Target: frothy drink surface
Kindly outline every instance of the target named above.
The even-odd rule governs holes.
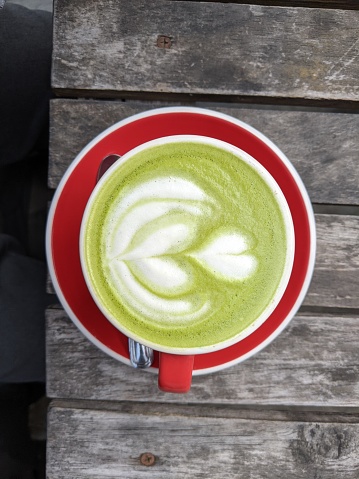
[[[188,142],[155,146],[139,153],[121,164],[103,184],[92,206],[85,232],[85,259],[96,294],[103,307],[129,332],[165,347],[188,348],[208,346],[224,341],[238,334],[255,321],[272,300],[283,273],[286,253],[286,233],[281,211],[274,194],[256,170],[233,154],[211,145]]]

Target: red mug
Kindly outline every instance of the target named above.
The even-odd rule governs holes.
[[[217,139],[195,135],[178,135],[158,138],[137,146],[118,159],[99,179],[87,203],[82,220],[80,235],[80,255],[82,271],[91,296],[105,317],[124,334],[140,344],[159,351],[159,386],[161,390],[171,392],[187,392],[190,388],[195,355],[210,353],[227,348],[249,336],[265,322],[279,304],[289,281],[294,260],[295,240],[293,222],[288,204],[278,184],[264,167],[247,153],[237,147]],[[173,308],[175,318],[180,318],[181,324],[194,318],[202,322],[213,316],[212,312],[218,305],[209,298],[197,312],[178,314],[189,305],[186,294],[183,299],[164,299],[159,292],[156,296],[156,287],[172,289],[165,283],[173,281],[175,287],[185,273],[177,265],[167,263],[184,234],[183,244],[187,247],[187,227],[181,223],[183,216],[179,216],[178,223],[154,233],[132,250],[131,242],[142,228],[162,219],[182,207],[186,215],[191,212],[190,220],[198,221],[198,212],[192,204],[205,203],[209,197],[195,183],[179,176],[160,176],[139,184],[125,196],[124,189],[118,190],[119,179],[137,158],[155,150],[163,148],[175,148],[179,150],[189,144],[198,146],[201,155],[203,146],[207,153],[220,151],[237,164],[241,162],[259,178],[262,186],[273,197],[285,231],[283,268],[276,278],[277,286],[263,307],[244,328],[235,317],[236,329],[224,331],[221,337],[206,339],[206,343],[197,345],[185,342],[169,344],[155,336],[154,328],[145,334],[139,327],[136,331],[136,319],[132,322],[127,316],[133,315],[158,324],[167,308]],[[257,268],[255,255],[249,253],[249,248],[244,237],[235,229],[227,231],[229,225],[221,225],[219,236],[198,252],[190,253],[216,277],[214,281],[237,281],[237,285],[248,279]],[[98,218],[102,218],[103,205],[108,205],[108,198],[115,195],[115,202],[106,212],[106,220],[111,233],[100,240],[98,230],[91,231]],[[183,334],[169,312],[164,320],[167,330],[176,332],[178,337]],[[140,280],[127,264],[134,264],[137,269],[139,264],[144,272]],[[223,329],[222,323],[209,327]],[[104,251],[100,262],[97,251]],[[149,287],[144,286],[143,277],[149,282]],[[189,199],[192,206],[182,206]],[[254,208],[252,197],[248,208]],[[127,307],[118,309],[118,302]],[[192,326],[186,324],[186,331]],[[239,224],[239,216],[234,216]],[[192,335],[199,330],[194,328]]]

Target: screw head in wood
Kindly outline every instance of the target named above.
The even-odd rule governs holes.
[[[141,464],[145,466],[152,466],[155,462],[155,456],[151,453],[147,452],[142,454],[141,453],[140,460]]]
[[[167,36],[163,35],[159,35],[157,38],[157,47],[159,48],[163,48],[167,49],[171,48],[172,45],[171,38]]]

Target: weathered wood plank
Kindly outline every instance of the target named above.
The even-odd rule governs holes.
[[[47,380],[48,396],[57,398],[90,399],[117,401],[163,402],[189,404],[208,404],[285,407],[314,407],[329,410],[333,408],[359,408],[359,351],[357,338],[359,333],[359,318],[352,316],[310,316],[298,314],[276,340],[259,353],[246,361],[223,371],[207,375],[194,377],[191,391],[185,395],[173,395],[160,392],[157,388],[157,379],[155,375],[145,371],[135,370],[111,358],[89,342],[77,329],[62,310],[49,310],[47,314]]]
[[[317,237],[317,250],[316,263],[313,278],[307,295],[304,301],[304,305],[311,306],[344,307],[359,308],[359,217],[355,217],[343,215],[316,215]]]
[[[290,0],[290,7],[322,8],[329,8],[350,9],[359,10],[359,5],[357,0]],[[288,6],[288,0],[204,0],[207,1],[212,1],[224,3],[234,3],[273,6]],[[178,0],[171,0],[174,1],[180,1]]]
[[[158,0],[151,2],[151,8],[145,0],[109,0],[97,3],[96,8],[86,0],[56,0],[55,5],[55,18],[52,85],[58,91],[91,90],[91,96],[104,91],[110,96],[120,92],[163,92],[193,94],[316,99],[355,101],[359,100],[359,63],[357,59],[359,51],[358,31],[359,25],[359,12],[342,10],[272,7],[226,3],[212,3]],[[170,38],[170,48],[159,48],[158,38],[161,34]]]
[[[56,479],[75,477],[79,479],[95,478],[182,478],[225,478],[277,479],[281,477],[288,479],[317,478],[325,479],[358,478],[359,463],[357,448],[359,444],[359,424],[284,422],[203,417],[199,418],[176,415],[148,415],[144,406],[142,415],[133,415],[116,412],[54,408],[50,410],[47,453],[47,476]],[[151,467],[141,464],[141,456],[145,453],[153,454],[155,461]]]
[[[222,112],[245,122],[256,128],[272,140],[285,153],[301,175],[314,203],[349,204],[359,204],[359,173],[358,162],[359,140],[359,115],[352,114],[258,109],[251,109],[232,106],[216,106],[212,104],[209,108]],[[53,100],[51,106],[51,130],[49,181],[50,187],[55,188],[71,162],[86,144],[111,125],[134,114],[165,105],[156,103],[100,101]]]
[[[317,244],[316,264],[311,284],[303,304],[306,306],[348,308],[359,308],[359,217],[344,215],[330,215],[316,214]],[[53,293],[52,288],[48,284],[48,292]]]
[[[319,408],[295,408],[256,406],[252,407],[248,406],[237,406],[206,403],[201,403],[199,408],[197,404],[177,403],[151,402],[117,401],[113,401],[78,399],[46,399],[53,407],[79,409],[90,409],[108,411],[115,411],[128,414],[143,415],[145,407],[146,415],[178,415],[202,417],[219,417],[252,420],[307,422],[334,423],[359,424],[359,407],[346,410],[342,408],[334,410]]]

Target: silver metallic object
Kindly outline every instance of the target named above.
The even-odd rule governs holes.
[[[132,366],[136,368],[142,369],[150,367],[153,362],[154,353],[152,349],[137,342],[130,338],[129,338],[128,342],[129,346],[130,361]]]

